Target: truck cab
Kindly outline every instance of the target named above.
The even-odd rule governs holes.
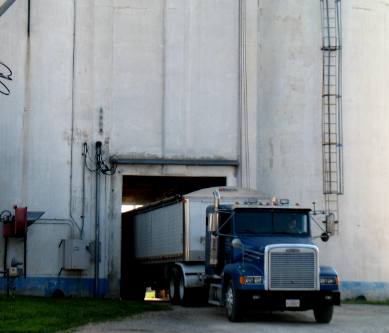
[[[310,224],[310,209],[289,206],[286,201],[261,202],[219,205],[217,198],[214,205],[207,208],[206,248],[205,272],[209,290],[209,303],[225,306],[228,318],[232,321],[239,321],[247,308],[256,308],[268,311],[302,311],[312,309],[317,322],[326,323],[331,322],[334,305],[340,305],[339,279],[335,269],[319,265],[319,248],[313,243]]]

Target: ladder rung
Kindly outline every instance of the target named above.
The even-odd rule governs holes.
[[[334,94],[323,94],[322,97],[333,97],[337,98],[338,97],[342,97],[340,95]]]

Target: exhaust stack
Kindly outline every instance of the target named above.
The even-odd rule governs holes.
[[[215,210],[218,210],[219,209],[220,201],[221,195],[220,197],[220,192],[217,190],[213,192],[214,200],[214,206]]]

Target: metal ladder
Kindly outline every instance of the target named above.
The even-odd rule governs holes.
[[[323,68],[322,95],[322,145],[323,177],[323,191],[325,198],[325,212],[327,219],[331,218],[338,223],[338,196],[343,193],[343,156],[342,111],[341,76],[342,72],[341,17],[341,0],[320,0],[321,4],[322,32]],[[337,223],[327,223],[327,231],[333,233],[337,230]]]

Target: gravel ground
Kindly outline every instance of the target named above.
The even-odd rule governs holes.
[[[97,324],[90,324],[73,331],[79,333],[104,332],[124,332],[141,333],[145,332],[156,333],[211,333],[215,332],[254,333],[266,332],[277,333],[309,332],[344,333],[350,332],[389,333],[389,306],[359,305],[344,305],[335,308],[333,320],[330,324],[317,324],[314,320],[312,311],[300,312],[281,312],[265,314],[253,314],[247,317],[245,322],[239,323],[230,323],[225,315],[224,309],[215,307],[203,307],[187,308],[176,306],[172,306],[170,311],[150,312],[121,320]]]

